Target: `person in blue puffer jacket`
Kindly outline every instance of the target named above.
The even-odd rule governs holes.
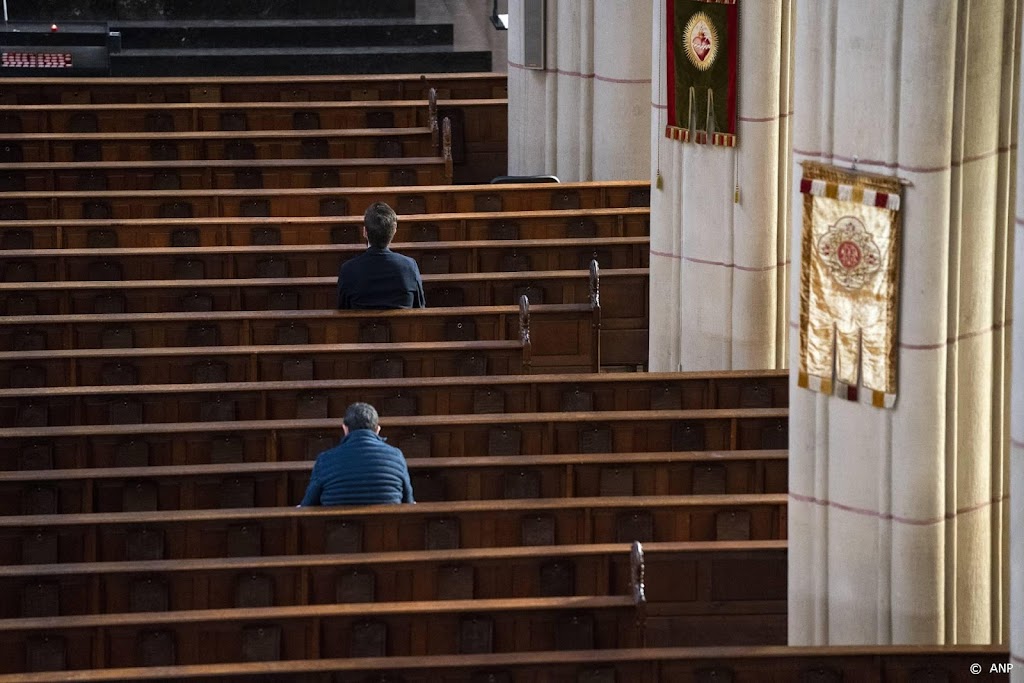
[[[385,443],[385,439],[379,436],[378,413],[371,404],[356,402],[347,408],[343,421],[344,437],[338,445],[318,455],[313,467],[310,481],[300,506],[318,506],[414,503],[412,487],[406,462],[402,451]]]

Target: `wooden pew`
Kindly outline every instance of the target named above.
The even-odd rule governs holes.
[[[750,450],[635,453],[603,453],[513,456],[428,457],[407,459],[417,502],[463,500],[496,500],[569,497],[781,493],[787,492],[787,463],[785,450]],[[281,461],[192,465],[94,468],[0,472],[0,514],[69,514],[163,509],[174,510],[280,506],[300,502],[309,479],[311,461]]]
[[[145,384],[187,383],[193,375],[187,364],[199,354],[206,360],[226,366],[228,377],[235,381],[252,381],[309,378],[347,377],[418,376],[513,374],[530,371],[529,336],[514,340],[356,343],[282,343],[232,346],[112,348],[0,352],[0,376],[10,381],[22,371],[35,377],[41,371],[46,387],[104,384],[105,368],[118,364],[129,365],[138,370],[138,381]]]
[[[7,351],[54,349],[78,349],[126,346],[135,348],[234,345],[265,345],[285,342],[340,343],[471,341],[516,339],[519,335],[519,306],[486,306],[378,311],[294,310],[103,314],[99,316],[88,314],[6,317],[0,335],[0,349]],[[566,372],[599,370],[601,311],[594,297],[594,303],[537,305],[530,308],[533,367]]]
[[[209,310],[326,309],[337,305],[337,276],[179,279],[161,280],[121,280],[116,278],[119,268],[110,263],[96,271],[96,277],[109,278],[84,281],[50,281],[0,282],[0,309],[10,316],[79,313]],[[588,270],[570,270],[424,274],[423,281],[428,307],[445,307],[508,305],[526,295],[532,304],[588,302],[590,291]],[[613,329],[615,320],[646,332],[648,268],[622,268],[603,271],[601,279],[601,305],[605,324]]]
[[[287,507],[176,511],[0,516],[0,561],[4,564],[41,564],[277,555],[376,552],[626,542],[768,540],[785,539],[787,494],[620,497],[506,500],[498,507],[491,501],[426,502],[413,505],[297,508]]]
[[[337,275],[341,263],[365,251],[365,241],[361,244],[269,244],[233,246],[74,248],[0,251],[0,278],[42,281],[67,281],[90,280],[109,263],[124,280],[159,280],[181,278],[257,278],[276,270],[300,277]],[[587,268],[596,256],[603,269],[647,267],[649,262],[649,237],[641,237],[561,238],[411,242],[393,242],[391,248],[416,260],[422,272],[427,274],[480,272],[543,271]]]
[[[6,103],[0,111],[0,135],[22,133],[70,133],[86,129],[102,133],[236,130],[241,125],[246,130],[305,130],[311,136],[324,129],[429,127],[439,108],[461,110],[468,121],[489,120],[494,123],[487,137],[467,138],[467,143],[504,140],[507,133],[507,98],[449,99],[436,102],[432,114],[428,98],[421,100],[407,100],[199,102],[65,103],[11,105]]]
[[[55,193],[49,192],[11,192],[0,194],[0,223],[11,220],[86,219],[102,221],[142,218],[178,218],[201,217],[360,215],[375,201],[387,201],[399,214],[452,213],[495,211],[566,210],[649,206],[650,183],[646,181],[604,181],[578,183],[395,187],[306,188],[295,189],[100,191]]]
[[[472,599],[490,600],[515,597],[592,596],[624,595],[632,592],[631,546],[626,543],[599,544],[258,557],[0,566],[0,619],[166,610],[227,609],[259,605],[275,606]],[[734,624],[758,614],[763,624],[785,616],[786,540],[642,543],[647,608],[655,612],[681,605],[691,614],[732,616]],[[757,601],[741,595],[731,583],[740,578],[763,589]]]
[[[756,683],[767,681],[945,681],[964,683],[983,679],[970,673],[971,664],[979,664],[983,673],[1008,670],[1009,654],[1006,645],[904,646],[839,646],[797,647],[753,645],[747,646],[660,647],[438,656],[299,659],[290,661],[76,671],[72,680],[84,681],[187,680],[208,683],[229,680],[275,681],[302,683],[333,683],[340,674],[354,680],[415,681],[448,680],[492,681],[539,680],[561,683],[648,681],[652,683],[705,680]],[[62,683],[69,680],[70,672],[31,673],[0,676],[0,683]]]
[[[202,247],[221,246],[363,244],[361,233],[363,219],[361,215],[253,217],[134,218],[105,220],[67,219],[28,221],[9,220],[0,222],[0,258],[16,260],[20,250],[107,248]],[[649,237],[649,207],[622,207],[567,210],[500,211],[401,215],[396,235],[396,249],[428,249],[430,245],[423,243],[498,240],[509,243],[519,240],[626,238]]]
[[[30,170],[39,164],[59,162],[73,169],[94,169],[88,162],[107,162],[111,168],[114,162],[163,162],[170,168],[188,168],[195,165],[187,162],[214,160],[249,160],[256,166],[261,161],[288,159],[335,159],[389,157],[422,157],[438,155],[441,146],[429,126],[381,128],[360,126],[353,128],[326,128],[295,130],[266,129],[238,130],[188,130],[128,132],[52,132],[0,133],[0,172]]]
[[[316,131],[334,129],[428,127],[434,146],[439,142],[439,121],[452,120],[452,153],[456,182],[485,182],[507,172],[507,98],[437,100],[435,91],[430,89],[426,102],[410,100],[322,101],[217,102],[71,103],[6,106],[0,116],[0,132],[9,134],[30,133],[67,133],[170,132],[236,130],[300,130],[314,135]]]
[[[0,665],[7,671],[32,670],[39,638],[61,642],[69,669],[97,669],[138,665],[206,664],[241,661],[330,657],[403,656],[569,649],[638,647],[643,638],[636,626],[638,612],[631,595],[618,596],[522,598],[384,603],[375,602],[371,611],[359,603],[292,607],[262,607],[174,612],[150,612],[9,620],[0,620]],[[154,630],[165,647],[158,649],[153,642]]]
[[[557,412],[462,415],[416,415],[382,420],[383,432],[408,458],[712,450],[784,449],[787,444],[786,409],[742,409]],[[247,461],[306,460],[335,443],[341,428],[341,418],[312,418],[288,420],[236,420],[214,399],[209,421],[164,423],[138,422],[141,406],[127,401],[112,415],[123,424],[39,427],[15,427],[0,429],[0,453],[13,465],[19,458],[33,460],[55,452],[71,467],[108,467],[123,464],[181,465]]]
[[[226,77],[82,78],[20,78],[0,79],[0,102],[11,105],[39,104],[217,102],[247,103],[277,101],[285,102],[371,100],[426,100],[430,89],[435,89],[440,99],[507,98],[507,77],[505,73],[475,73],[342,75]]]
[[[212,399],[230,405],[238,420],[297,419],[318,407],[330,414],[341,414],[350,403],[361,400],[375,405],[382,416],[556,412],[586,410],[656,410],[754,408],[784,408],[788,403],[788,375],[779,371],[756,371],[704,373],[662,373],[540,374],[489,377],[484,387],[476,377],[401,378],[361,380],[343,379],[233,383],[212,381],[215,368],[201,364],[194,383],[171,385],[126,385],[0,389],[0,424],[27,427],[72,424],[109,424],[116,401],[141,402],[147,422],[201,422],[213,408],[207,402]],[[24,469],[44,469],[56,466],[40,462]],[[536,361],[538,341],[531,338],[532,357]],[[70,461],[57,460],[56,467],[71,467]],[[531,328],[537,317],[531,314]]]
[[[154,190],[191,191],[223,188],[227,189],[377,187],[401,183],[409,185],[441,185],[452,181],[451,170],[443,157],[423,155],[392,158],[375,158],[371,155],[363,157],[317,158],[227,159],[156,161],[121,161],[29,162],[0,164],[0,185],[17,192],[75,192],[92,189],[99,191],[149,191]]]
[[[326,309],[336,305],[336,277],[243,278],[176,280],[43,282],[0,282],[0,309],[9,316],[81,313],[210,310]],[[531,304],[580,303],[590,301],[592,291],[590,272],[575,270],[492,273],[427,274],[423,276],[427,305],[433,307],[489,306],[513,303],[525,295]],[[648,268],[624,268],[604,270],[599,287],[602,322],[600,358],[605,365],[641,367],[647,362],[648,295]]]

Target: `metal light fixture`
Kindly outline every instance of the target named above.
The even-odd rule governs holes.
[[[491,22],[495,29],[500,30],[508,30],[509,22],[509,17],[508,13],[500,14],[498,12],[498,0],[494,0],[492,13],[490,17]]]

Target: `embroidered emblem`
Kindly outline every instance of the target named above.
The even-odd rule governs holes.
[[[718,52],[719,41],[717,33],[711,20],[704,12],[698,12],[691,16],[684,29],[684,37],[683,44],[689,61],[698,69],[704,71],[708,70],[714,62]]]
[[[880,270],[881,258],[880,251],[873,238],[859,219],[849,216],[839,219],[818,241],[818,253],[832,276],[839,284],[848,289],[860,289],[876,273]]]

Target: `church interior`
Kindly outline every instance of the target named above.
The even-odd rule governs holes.
[[[1024,340],[1012,328],[1024,315],[1024,168],[1019,167],[1023,7],[1016,0],[255,0],[4,0],[0,55],[0,683],[179,681],[322,683],[1024,682]],[[360,401],[377,407],[382,437],[404,453],[417,503],[299,508],[316,456],[339,443],[346,407]],[[363,211],[383,200],[399,214],[392,250],[413,258],[422,276],[426,308],[337,310],[338,265],[366,250]]]

